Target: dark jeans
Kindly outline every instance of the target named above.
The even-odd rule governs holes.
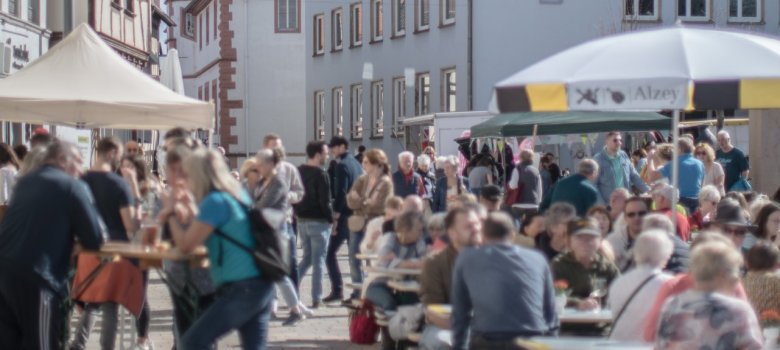
[[[174,293],[171,289],[171,297],[173,305],[174,317],[174,329],[175,341],[177,341],[191,326],[198,318],[213,302],[215,298],[215,294],[211,294],[204,296],[200,296],[195,306],[191,305],[191,301],[183,295]]]
[[[216,340],[234,330],[238,330],[241,343],[243,349],[256,350],[265,349],[270,313],[270,306],[273,295],[273,283],[259,278],[253,278],[223,285],[218,289],[215,301],[198,319],[182,337],[181,343],[182,349],[193,350],[209,350]]]
[[[137,335],[140,338],[147,338],[149,329],[150,321],[150,307],[148,303],[148,298],[147,294],[148,282],[149,275],[148,270],[144,270],[142,273],[143,286],[144,296],[143,306],[139,317],[136,321]]]
[[[697,209],[699,205],[699,202],[697,198],[694,198],[680,197],[678,202],[688,210],[688,216],[692,215]]]
[[[348,215],[342,214],[341,215],[338,220],[336,231],[336,235],[331,235],[326,256],[326,265],[332,289],[331,294],[336,295],[343,295],[343,282],[340,270],[336,256],[337,252],[348,238],[349,236],[349,230],[347,224]]]
[[[0,268],[0,349],[63,349],[67,345],[64,337],[67,323],[66,300],[38,282],[29,277]]]

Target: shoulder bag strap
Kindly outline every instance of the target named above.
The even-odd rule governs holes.
[[[625,311],[633,299],[644,286],[652,280],[652,279],[658,275],[658,272],[654,272],[643,281],[632,293],[626,301],[618,313],[613,322],[612,321],[613,326],[610,331],[610,336],[615,329],[614,325],[617,325],[618,321]]]
[[[221,238],[226,240],[239,248],[247,253],[251,256],[254,256],[254,251],[250,248],[232,237],[231,237],[219,229],[214,229],[214,233]],[[221,266],[223,262],[223,256],[224,254],[221,240],[220,241],[219,246],[220,252],[219,250],[218,263]]]

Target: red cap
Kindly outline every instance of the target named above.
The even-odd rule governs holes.
[[[49,134],[49,131],[46,129],[42,127],[38,127],[40,128],[36,128],[33,132],[33,134],[38,135],[45,135]]]

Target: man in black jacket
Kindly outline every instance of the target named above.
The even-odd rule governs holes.
[[[347,194],[356,180],[363,172],[361,165],[350,153],[348,141],[342,137],[336,136],[331,139],[329,146],[334,158],[338,161],[334,171],[333,216],[335,223],[327,250],[326,263],[332,290],[329,296],[323,299],[324,303],[339,302],[343,297],[343,283],[340,270],[337,262],[336,255],[341,246],[349,237],[349,232],[347,221],[352,212],[347,206],[346,201]]]
[[[326,253],[333,221],[333,212],[331,202],[331,187],[328,174],[323,168],[329,156],[329,148],[323,141],[312,141],[306,146],[307,162],[298,168],[304,188],[304,195],[302,200],[294,206],[304,254],[298,270],[298,278],[299,282],[305,275],[309,267],[313,265],[312,286],[312,307],[317,309],[322,299],[322,286],[323,270],[325,266]]]
[[[65,347],[64,333],[67,326],[66,302],[69,297],[67,282],[71,256],[76,240],[87,250],[98,250],[104,241],[106,233],[87,186],[77,178],[82,174],[82,160],[78,148],[73,144],[61,141],[56,141],[47,147],[43,166],[30,172],[19,180],[0,230],[0,349],[60,349]]]

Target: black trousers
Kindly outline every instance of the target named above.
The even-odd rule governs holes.
[[[0,349],[50,350],[64,349],[67,341],[65,338],[67,326],[67,302],[66,298],[58,294],[32,277],[0,268]]]
[[[343,282],[340,269],[338,263],[336,254],[341,247],[349,238],[349,230],[347,225],[348,215],[342,214],[339,218],[337,225],[337,232],[335,236],[331,235],[326,256],[326,266],[332,289],[331,294],[334,295],[343,295]]]

